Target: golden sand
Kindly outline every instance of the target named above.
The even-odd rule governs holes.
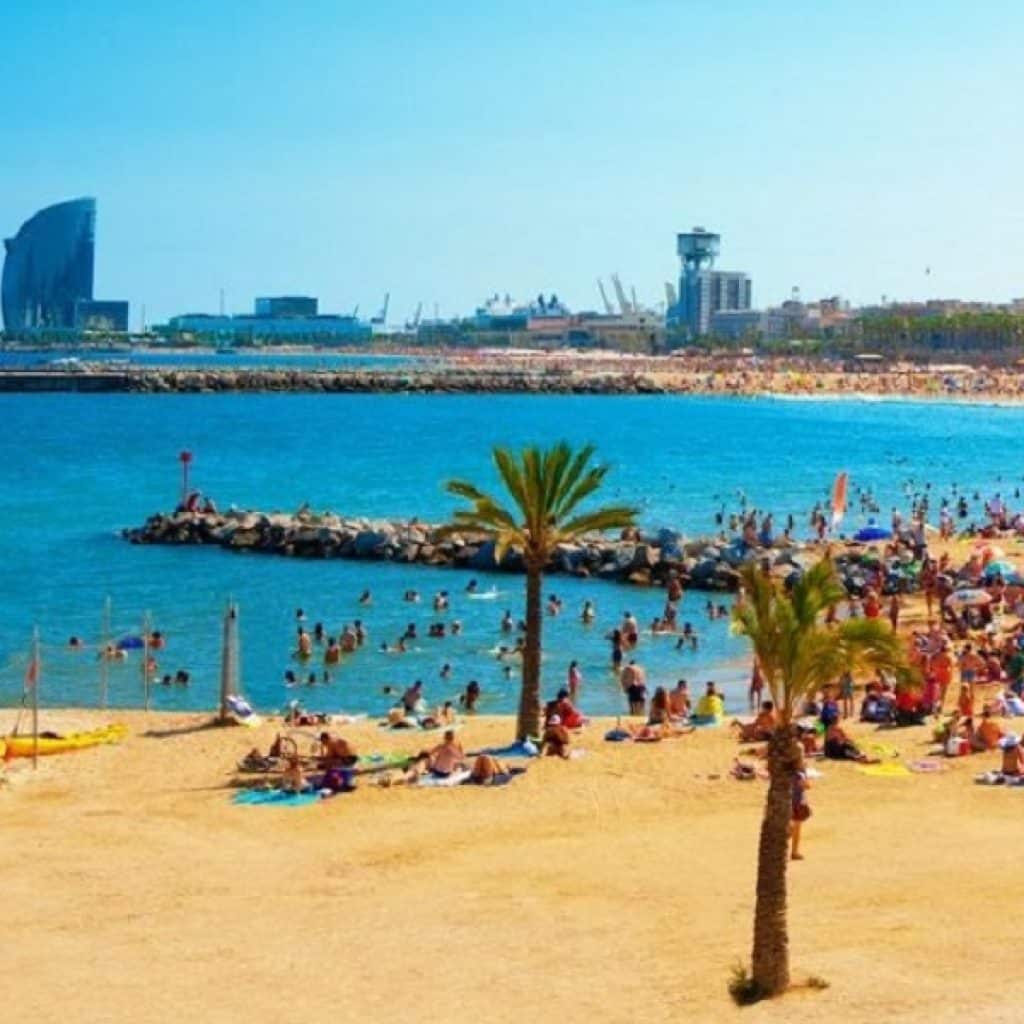
[[[33,1021],[432,1021],[707,1021],[900,1022],[1022,1019],[1018,913],[1024,882],[1018,866],[1024,791],[975,786],[972,775],[997,763],[996,754],[953,761],[942,774],[872,779],[849,764],[825,763],[810,795],[814,813],[805,830],[805,861],[791,866],[791,926],[794,972],[828,979],[826,992],[801,991],[741,1012],[728,1001],[726,983],[732,963],[749,956],[757,833],[765,783],[735,781],[726,775],[738,746],[725,728],[654,745],[610,744],[601,739],[608,722],[594,723],[578,741],[587,753],[579,760],[531,762],[527,774],[504,789],[384,790],[364,783],[358,792],[300,808],[234,806],[230,787],[235,762],[255,743],[266,749],[277,727],[202,729],[199,716],[129,713],[130,737],[122,744],[46,759],[36,775],[17,761],[1,789],[5,1007]],[[368,723],[340,730],[362,750],[417,749],[424,736],[388,732]],[[466,747],[509,739],[510,721],[478,718],[462,729]],[[909,760],[930,749],[925,728],[880,733]],[[49,712],[43,725],[68,730],[110,719],[97,712]]]

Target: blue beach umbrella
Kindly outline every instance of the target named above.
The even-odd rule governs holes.
[[[886,528],[871,524],[857,531],[854,536],[854,540],[860,542],[867,542],[883,540],[887,540],[892,538],[892,532]]]

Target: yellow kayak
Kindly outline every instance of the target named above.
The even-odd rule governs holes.
[[[46,756],[63,753],[109,743],[117,742],[127,734],[127,727],[119,723],[88,731],[70,734],[60,737],[40,737],[38,741],[38,752],[40,756]],[[34,743],[32,735],[17,735],[0,739],[0,745],[6,745],[6,757],[32,757],[34,749]]]

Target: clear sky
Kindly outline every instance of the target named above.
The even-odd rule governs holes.
[[[635,0],[631,2],[261,1],[6,0],[0,4],[5,89],[0,160],[0,232],[9,236],[38,207],[82,194],[98,198],[96,297],[131,299],[135,325],[143,302],[151,323],[183,311],[216,311],[221,287],[230,311],[246,311],[257,294],[318,294],[322,310],[373,313],[390,290],[393,320],[406,319],[422,299],[425,313],[468,311],[494,290],[521,298],[553,290],[577,309],[600,305],[594,278],[616,271],[650,304],[663,298],[663,282],[677,277],[674,234],[699,224],[723,235],[720,267],[750,272],[757,306],[779,302],[797,285],[805,299],[838,293],[856,302],[941,296],[999,300],[1024,295],[1024,58],[1024,5],[1017,0]]]

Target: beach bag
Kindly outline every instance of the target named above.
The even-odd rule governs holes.
[[[794,807],[793,814],[793,819],[796,821],[801,822],[805,821],[811,817],[812,813],[810,806],[806,803],[800,803]]]

